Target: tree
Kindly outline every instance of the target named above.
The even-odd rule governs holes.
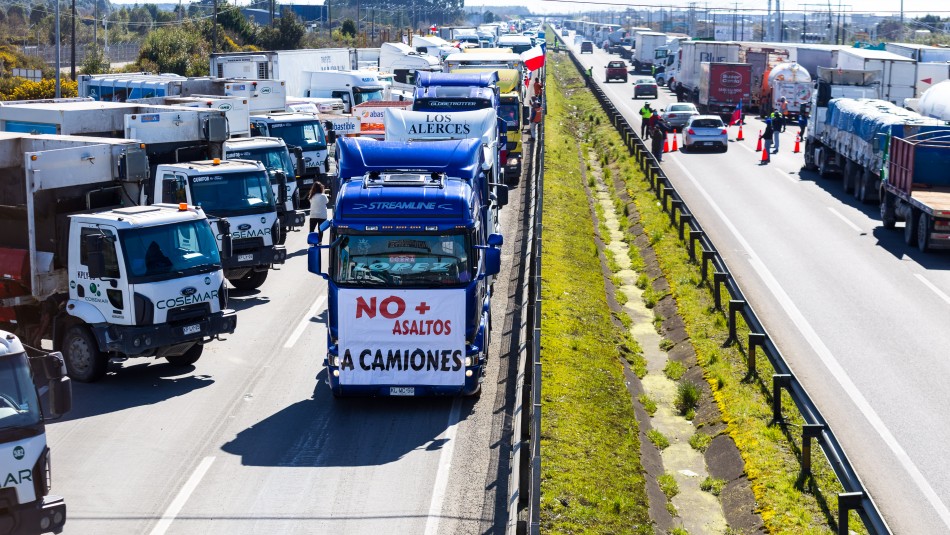
[[[495,22],[496,18],[495,14],[491,11],[486,11],[483,16],[483,22],[487,24],[489,24]]]
[[[10,93],[0,94],[0,100],[24,100],[49,99],[55,97],[55,80],[47,78],[37,82],[30,81],[20,78],[15,79],[23,82],[14,87]],[[77,88],[77,82],[65,78],[61,80],[61,97],[76,97],[78,93]]]
[[[138,68],[142,70],[165,73],[170,72],[185,76],[202,76],[208,74],[208,64],[207,59],[209,55],[208,44],[192,25],[167,27],[158,29],[148,34],[143,42],[139,53]]]
[[[300,43],[307,29],[304,26],[298,19],[295,14],[288,9],[284,9],[275,27],[267,27],[259,29],[258,38],[258,43],[263,49],[280,50],[296,49],[300,48]]]
[[[111,66],[109,60],[104,54],[102,49],[96,44],[88,46],[88,51],[80,67],[80,73],[89,75],[96,74],[104,74],[111,72]]]
[[[344,36],[355,37],[357,32],[355,22],[351,19],[348,18],[342,21],[340,28],[340,31]]]

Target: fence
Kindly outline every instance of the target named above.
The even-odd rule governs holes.
[[[107,49],[103,47],[103,52],[111,63],[133,62],[138,59],[141,43],[137,42],[110,44]],[[48,64],[55,64],[55,45],[28,45],[20,47],[24,55],[40,57]],[[62,43],[60,49],[61,67],[68,67],[71,63],[71,46],[67,43]],[[76,51],[76,64],[78,68],[90,52],[89,44],[77,44]]]
[[[696,261],[696,243],[700,244],[701,276],[703,282],[708,282],[709,266],[713,267],[712,286],[716,309],[725,313],[728,322],[729,336],[728,343],[738,343],[737,320],[740,315],[749,329],[747,366],[749,374],[756,374],[756,350],[763,350],[775,373],[772,377],[772,417],[774,422],[782,422],[782,392],[786,392],[806,422],[802,427],[801,476],[811,475],[812,441],[817,441],[844,490],[838,494],[838,534],[847,535],[849,512],[854,510],[872,535],[889,535],[891,532],[860,480],[833,432],[774,344],[752,307],[747,301],[726,263],[642,139],[598,85],[588,78],[588,84],[649,181],[650,187],[665,211],[669,213],[671,226],[678,225],[679,238],[687,244],[690,258]],[[586,70],[571,50],[570,57],[578,71],[586,74]],[[729,296],[727,310],[723,310],[722,290],[724,286]]]

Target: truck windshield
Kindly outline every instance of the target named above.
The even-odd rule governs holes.
[[[206,219],[158,226],[120,230],[119,235],[125,255],[125,261],[131,283],[153,282],[182,276],[216,271],[221,263],[216,240]]]
[[[246,149],[227,152],[226,157],[230,159],[238,158],[252,160],[261,162],[268,171],[271,178],[271,183],[276,185],[275,171],[281,171],[286,175],[288,183],[295,181],[295,174],[293,162],[290,157],[289,152],[285,147],[270,147],[268,148]]]
[[[348,234],[342,236],[332,253],[334,259],[333,280],[340,285],[399,287],[443,287],[464,286],[473,279],[473,267],[469,234],[411,235]]]
[[[311,122],[297,121],[299,122],[278,123],[271,125],[271,134],[276,137],[283,139],[288,146],[299,146],[305,150],[310,149],[317,150],[326,148],[326,143],[322,128],[319,123],[315,121]]]
[[[39,399],[32,378],[26,353],[16,353],[0,357],[0,429],[7,429],[34,426],[40,423],[41,417]]]
[[[520,123],[518,119],[518,112],[521,105],[517,103],[502,103],[499,108],[499,116],[504,119],[507,123],[509,131],[520,128]]]
[[[203,207],[206,213],[218,216],[233,216],[273,212],[276,210],[273,190],[270,181],[264,172],[247,172],[196,176],[191,178],[192,202]]]
[[[379,101],[383,100],[383,87],[354,87],[353,89],[355,104],[359,104],[371,101]]]

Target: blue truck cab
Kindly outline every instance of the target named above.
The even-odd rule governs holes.
[[[333,396],[361,395],[376,396],[473,395],[479,393],[491,335],[490,278],[499,272],[502,235],[489,232],[482,164],[484,157],[481,140],[471,139],[410,143],[344,138],[339,141],[341,181],[332,218],[321,227],[328,235],[327,246],[319,242],[318,233],[309,234],[308,269],[328,280],[328,339],[326,367]],[[323,264],[322,249],[328,249],[328,263]]]

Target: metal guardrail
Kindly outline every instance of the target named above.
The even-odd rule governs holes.
[[[845,492],[838,493],[838,534],[847,535],[849,511],[856,511],[865,526],[872,535],[890,535],[891,531],[861,481],[830,427],[800,382],[795,376],[742,292],[726,263],[644,142],[635,130],[598,85],[588,78],[588,85],[606,112],[623,139],[625,144],[650,182],[650,186],[664,210],[669,213],[671,227],[678,224],[679,238],[687,244],[690,258],[696,260],[696,243],[700,243],[701,277],[703,282],[708,281],[708,266],[713,265],[712,286],[716,309],[724,312],[728,320],[729,336],[727,343],[738,343],[737,316],[741,316],[749,328],[747,368],[750,375],[756,373],[756,350],[762,349],[775,372],[772,377],[772,422],[782,422],[782,391],[786,391],[806,422],[802,427],[801,477],[811,475],[812,443],[817,441]],[[583,76],[586,70],[571,49],[567,48],[573,63]],[[729,297],[727,310],[723,310],[722,287],[726,288]]]
[[[531,172],[521,179],[525,187],[526,230],[522,266],[527,266],[522,293],[521,345],[518,356],[518,373],[512,427],[512,458],[508,502],[509,519],[506,529],[507,535],[540,535],[540,492],[541,470],[540,440],[541,430],[541,373],[540,350],[541,315],[541,252],[544,158],[544,120],[539,124],[532,150]]]

